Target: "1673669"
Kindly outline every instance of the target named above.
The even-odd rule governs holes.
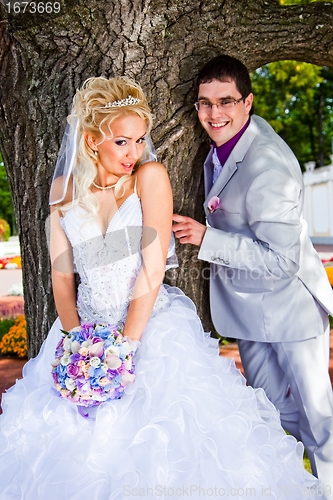
[[[7,10],[9,14],[23,14],[27,13],[34,14],[53,14],[53,13],[57,14],[61,11],[61,6],[60,2],[40,2],[30,1],[32,2],[24,1],[19,2],[9,2],[6,4]]]

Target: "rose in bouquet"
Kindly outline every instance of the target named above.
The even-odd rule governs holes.
[[[126,386],[135,380],[135,366],[133,358],[136,349],[131,341],[122,335],[122,330],[112,325],[86,323],[67,332],[62,329],[63,337],[56,347],[55,358],[52,363],[52,375],[56,388],[62,397],[78,405],[89,407],[98,405],[108,400],[120,399]]]

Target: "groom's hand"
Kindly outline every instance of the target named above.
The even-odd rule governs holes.
[[[206,226],[189,217],[176,214],[173,214],[173,221],[177,222],[171,227],[175,235],[179,240],[181,244],[185,244],[190,243],[194,245],[200,246],[204,237],[206,230]]]

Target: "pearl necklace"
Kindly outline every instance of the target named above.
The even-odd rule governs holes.
[[[111,189],[115,187],[117,183],[112,185],[106,186],[100,186],[98,185],[94,182],[92,182],[93,186],[97,188],[97,189],[106,190]]]

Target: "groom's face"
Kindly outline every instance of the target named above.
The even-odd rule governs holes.
[[[210,83],[201,83],[199,87],[198,100],[199,104],[198,117],[202,125],[217,146],[222,145],[236,135],[247,122],[251,108],[253,99],[253,93],[246,96],[242,96],[233,80],[227,81],[221,81],[214,79]]]

